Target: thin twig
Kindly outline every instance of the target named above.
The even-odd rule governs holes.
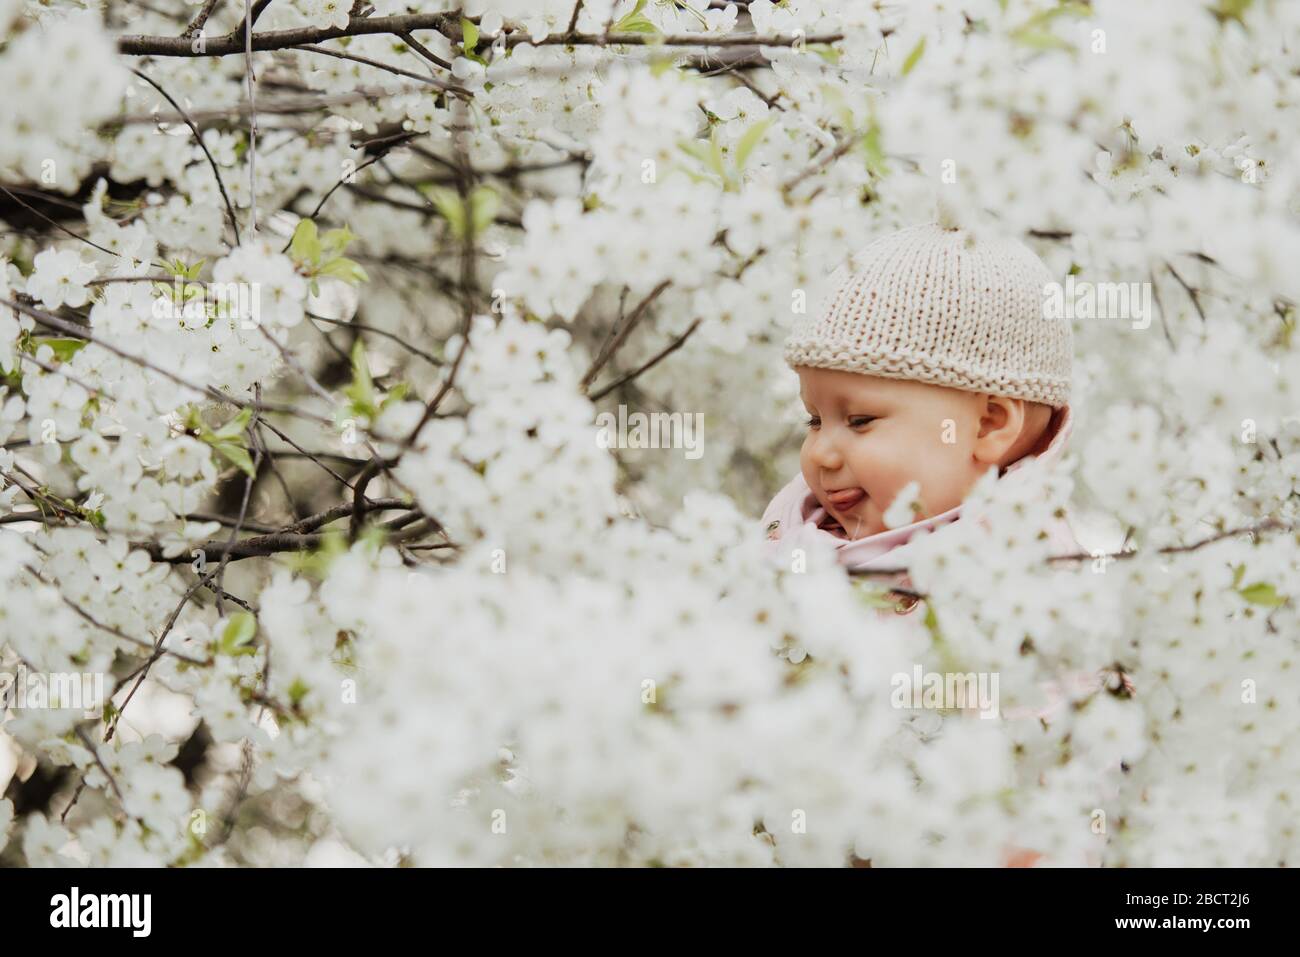
[[[203,6],[182,34],[182,37],[192,38],[200,34],[209,17],[220,0],[206,0]]]
[[[252,0],[245,0],[245,71],[247,95],[249,107],[249,129],[250,143],[248,152],[250,199],[250,234],[255,235],[257,231],[256,160],[257,137],[258,129],[255,91],[256,81],[252,56],[252,36],[254,20],[254,13],[252,9]]]
[[[194,121],[172,96],[163,89],[159,84],[138,68],[132,67],[132,71],[148,83],[169,102],[189,127],[210,165],[225,204],[237,245],[241,243],[238,225],[233,206],[228,195],[218,166]]]
[[[634,370],[616,379],[590,396],[590,400],[594,402],[599,400],[614,390],[635,379],[681,347],[701,323],[702,319],[696,318],[682,334],[677,337],[666,347],[649,360]]]
[[[596,357],[581,380],[581,388],[585,392],[601,369],[609,362],[625,342],[630,334],[640,322],[650,306],[671,284],[671,280],[663,280],[640,302],[613,338],[606,345]]]

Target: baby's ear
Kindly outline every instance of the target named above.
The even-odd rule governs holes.
[[[1006,466],[1024,453],[1020,451],[1021,446],[1032,447],[1033,438],[1025,445],[1027,406],[1026,400],[981,393],[978,397],[979,425],[973,455],[977,462],[986,465]]]

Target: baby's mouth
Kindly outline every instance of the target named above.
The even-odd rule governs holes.
[[[837,510],[841,512],[847,512],[851,510],[867,497],[864,489],[860,488],[847,488],[833,491],[827,491],[826,496],[829,503]]]

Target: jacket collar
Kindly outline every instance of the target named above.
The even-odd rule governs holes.
[[[828,517],[826,510],[820,505],[800,473],[786,490],[800,496],[797,516],[792,516],[801,527],[801,533],[827,537],[838,551],[837,557],[840,563],[853,569],[867,569],[878,566],[889,567],[896,563],[897,556],[886,559],[890,552],[904,544],[920,532],[934,529],[956,520],[963,508],[960,504],[940,514],[856,540],[843,538],[819,527]],[[999,481],[1023,481],[1023,471],[1030,461],[1038,461],[1051,466],[1061,458],[1073,427],[1073,416],[1070,405],[1053,411],[1045,436],[1046,445],[1037,453],[1030,453],[1003,470]],[[782,533],[794,530],[783,528]]]

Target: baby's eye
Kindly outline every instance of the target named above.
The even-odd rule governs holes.
[[[876,416],[859,415],[857,416],[849,416],[848,423],[851,428],[860,428],[865,426],[877,418]]]
[[[809,417],[806,422],[807,427],[811,429],[819,428],[821,422],[819,417],[814,415]]]

